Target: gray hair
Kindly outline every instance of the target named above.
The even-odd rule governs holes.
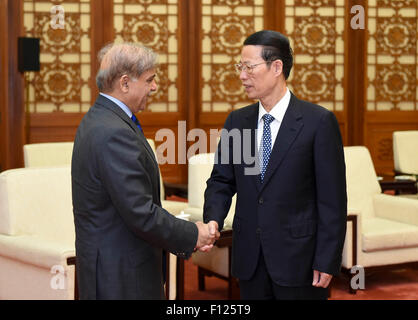
[[[126,75],[132,78],[136,79],[144,72],[157,66],[157,54],[150,49],[140,44],[132,43],[127,43],[115,44],[111,43],[101,49],[98,54],[100,68],[96,76],[96,83],[100,92],[108,92],[113,90],[114,84],[121,76]]]

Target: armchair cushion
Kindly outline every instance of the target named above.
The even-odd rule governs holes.
[[[364,252],[369,252],[399,248],[418,247],[418,227],[414,225],[402,223],[380,218],[371,218],[369,219],[364,219],[363,222],[362,242],[361,247]]]
[[[373,200],[375,212],[376,217],[387,219],[398,222],[408,224],[414,225],[418,227],[418,202],[416,199],[412,199],[404,197],[396,196],[392,196],[384,194],[380,194],[375,196],[374,196]]]
[[[381,188],[378,182],[377,177],[370,154],[367,148],[362,146],[355,146],[351,147],[344,147],[346,166],[347,192],[348,200],[348,207],[357,209],[361,211],[362,216],[367,217],[373,217],[374,213],[372,197],[377,194],[381,194]]]
[[[0,256],[4,256],[18,261],[31,264],[40,267],[48,269],[55,265],[60,265],[65,266],[67,263],[67,258],[74,256],[74,245],[68,245],[58,242],[47,241],[38,236],[29,236],[25,235],[17,236],[6,236],[0,234]]]
[[[72,156],[73,146],[73,142],[53,142],[49,143],[42,143],[28,144],[24,145],[23,149],[24,153],[24,163],[25,167],[34,167],[57,166],[70,165]]]
[[[209,178],[213,168],[214,160],[214,153],[205,153],[191,156],[189,160],[188,171],[188,202],[191,207],[203,208],[204,202],[204,194],[206,187],[206,182]]]

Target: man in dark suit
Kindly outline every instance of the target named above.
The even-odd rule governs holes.
[[[287,88],[286,82],[293,64],[292,52],[288,39],[278,32],[264,30],[251,35],[245,40],[240,62],[236,66],[248,97],[260,102],[231,112],[225,123],[226,132],[236,131],[233,135],[222,134],[216,155],[215,164],[205,192],[204,221],[216,220],[220,231],[231,203],[232,195],[238,194],[233,225],[232,274],[239,279],[241,299],[327,299],[327,287],[333,275],[339,274],[346,229],[346,194],[345,165],[342,142],[337,121],[333,113],[322,107],[296,98]],[[245,159],[251,158],[244,150],[250,150],[258,169],[254,175],[254,163],[250,165]],[[251,141],[247,141],[244,130],[251,130]],[[237,131],[241,133],[241,143],[234,141]],[[240,154],[241,162],[236,160]]]
[[[195,249],[209,250],[219,234],[201,222],[193,223],[176,218],[163,209],[160,202],[159,168],[151,148],[147,142],[135,114],[145,108],[148,95],[157,89],[155,78],[156,55],[150,50],[139,45],[126,43],[106,46],[99,54],[101,65],[96,79],[100,93],[95,103],[82,120],[76,134],[72,160],[72,186],[73,204],[76,238],[76,265],[78,280],[79,295],[81,299],[164,299],[162,270],[163,248],[183,258],[188,258]]]

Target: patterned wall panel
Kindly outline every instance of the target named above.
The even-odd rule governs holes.
[[[140,43],[152,49],[159,54],[159,66],[157,72],[157,77],[158,91],[149,99],[147,110],[155,112],[177,112],[178,110],[178,50],[178,0],[114,0],[114,15],[115,41],[120,42],[124,41]]]
[[[344,107],[344,52],[345,0],[285,0],[286,8],[285,33],[290,39],[294,54],[294,67],[289,78],[289,87],[299,98],[319,104],[333,111],[342,111]]]
[[[368,29],[369,33],[367,53],[368,65],[367,75],[368,79],[367,106],[367,111],[383,111],[392,110],[409,111],[418,110],[418,93],[417,84],[418,62],[417,27],[418,5],[416,0],[395,1],[383,0],[369,0],[368,5]]]
[[[23,0],[24,36],[40,38],[40,72],[27,72],[29,92],[29,108],[31,113],[70,112],[86,112],[91,105],[91,90],[89,85],[91,74],[90,39],[90,1],[86,0],[57,1],[45,1]]]
[[[235,70],[234,65],[239,61],[243,42],[247,36],[256,31],[263,29],[264,0],[202,0],[202,93],[202,112],[226,112],[246,105],[250,103],[243,89],[239,76]]]

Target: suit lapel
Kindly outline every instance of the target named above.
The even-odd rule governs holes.
[[[96,101],[96,103],[102,106],[111,111],[115,114],[122,120],[126,123],[136,132],[139,137],[141,142],[144,146],[146,151],[147,151],[149,156],[153,159],[154,164],[157,170],[159,170],[159,167],[155,157],[154,153],[146,139],[143,133],[139,129],[133,121],[128,116],[123,110],[112,101],[101,95],[99,95]]]
[[[263,188],[267,185],[270,179],[275,171],[279,166],[283,160],[287,153],[303,126],[302,116],[298,109],[297,99],[292,93],[289,105],[282,122],[277,136],[274,144],[264,179],[263,184],[260,183],[261,187],[259,191],[261,192]],[[261,179],[257,176],[259,181]]]

